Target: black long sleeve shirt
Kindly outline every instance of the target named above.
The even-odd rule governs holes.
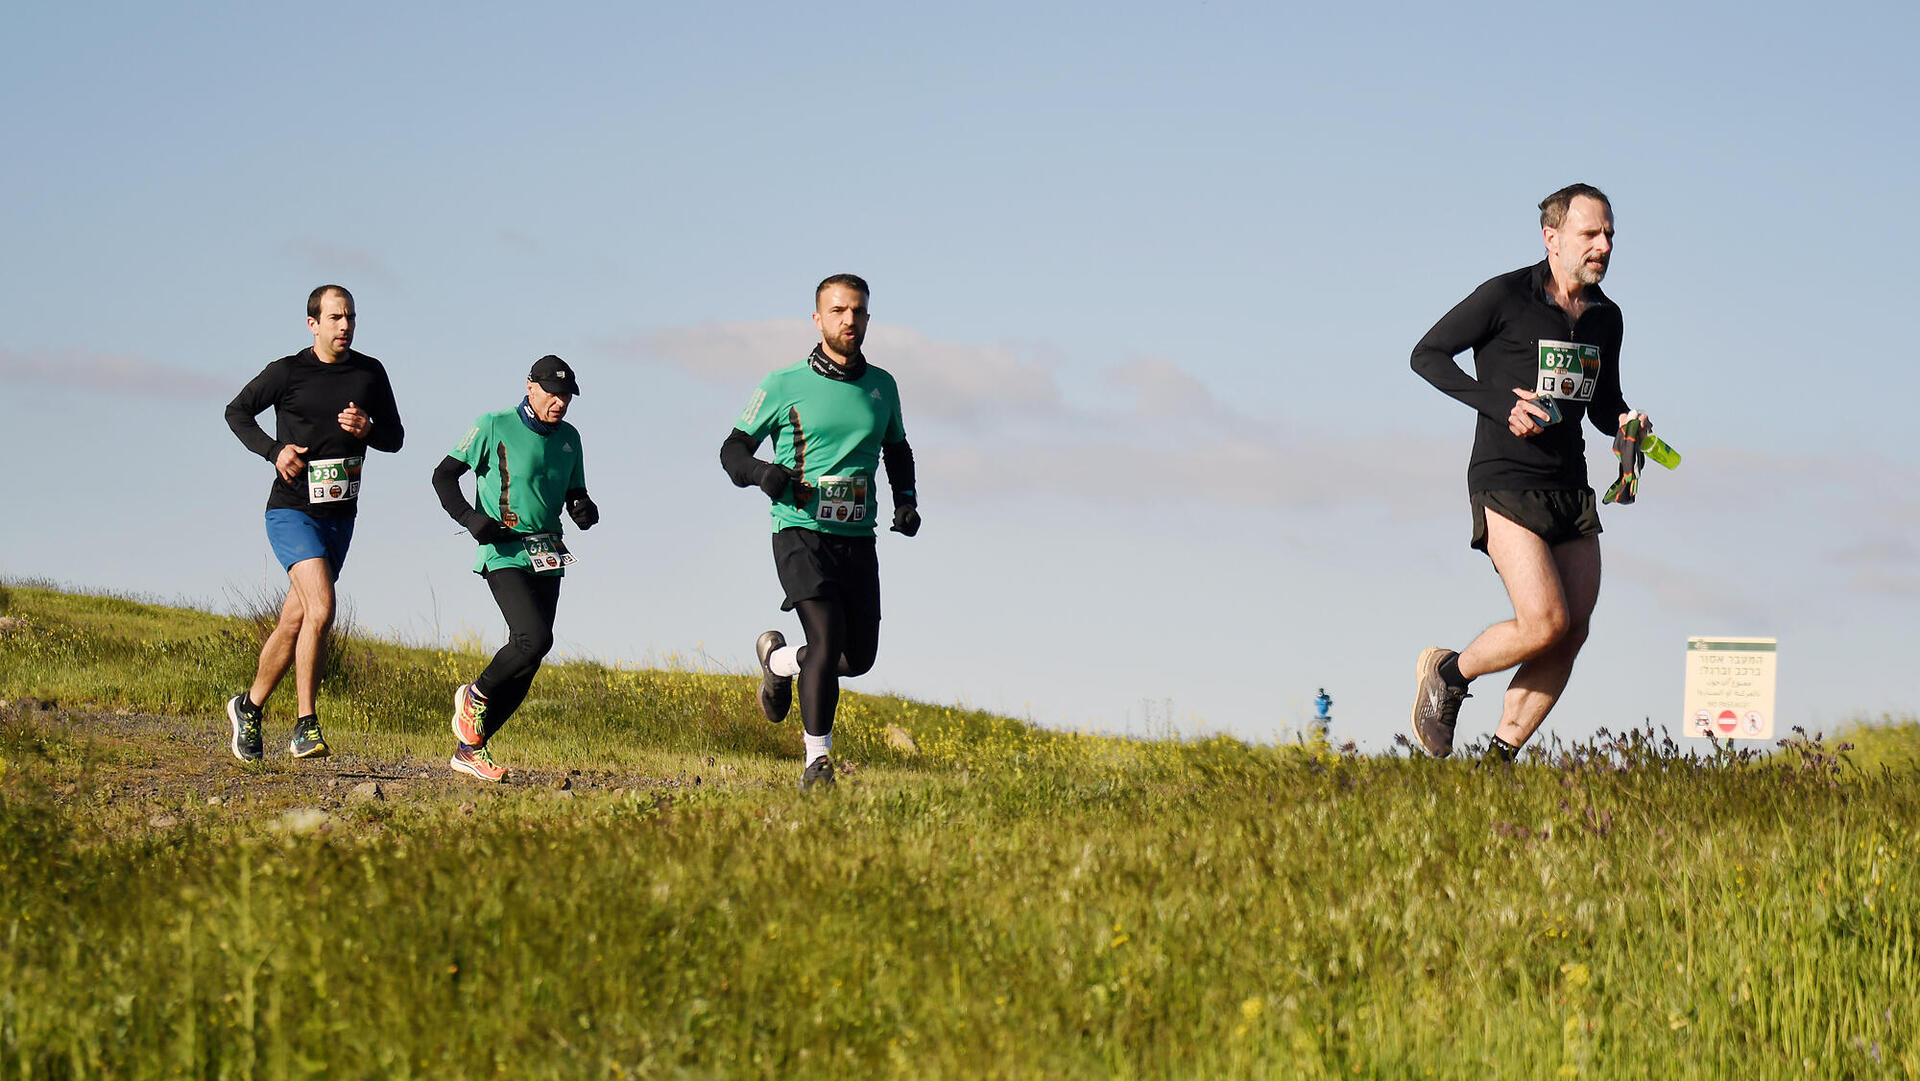
[[[225,414],[230,429],[250,451],[273,463],[281,448],[289,444],[308,447],[303,457],[309,461],[363,456],[367,448],[396,453],[404,442],[404,429],[386,372],[378,360],[351,350],[335,364],[322,363],[311,348],[269,363],[227,406]],[[318,518],[352,518],[356,513],[357,499],[312,504],[303,477],[290,484],[275,474],[266,509],[298,509]],[[352,402],[368,415],[372,422],[364,441],[339,428],[338,415]],[[271,406],[275,411],[275,432],[270,437],[254,418]]]
[[[1550,269],[1546,261],[1489,279],[1440,319],[1414,347],[1410,367],[1441,391],[1477,410],[1478,418],[1468,473],[1468,491],[1549,489],[1578,490],[1588,486],[1581,415],[1611,440],[1617,429],[1619,415],[1628,411],[1620,386],[1618,359],[1622,336],[1621,312],[1596,285],[1584,288],[1587,307],[1577,323],[1549,297]],[[1517,387],[1556,397],[1564,419],[1529,439],[1513,435],[1507,426]],[[1473,350],[1475,375],[1470,378],[1453,358],[1467,349]]]

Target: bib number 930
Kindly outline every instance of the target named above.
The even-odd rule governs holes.
[[[356,499],[360,483],[363,457],[351,457],[308,461],[307,467],[307,485],[310,503],[314,504],[342,502]]]

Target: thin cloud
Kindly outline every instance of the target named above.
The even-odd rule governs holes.
[[[868,355],[912,389],[906,405],[909,419],[924,416],[964,420],[987,414],[1042,414],[1059,411],[1062,398],[1052,369],[1009,345],[975,346],[934,340],[908,327],[874,326],[865,345]],[[819,336],[809,319],[714,322],[666,329],[604,342],[612,353],[643,361],[669,364],[701,379],[723,385],[745,387],[772,369],[803,360]]]
[[[497,234],[501,244],[524,256],[538,256],[546,254],[546,246],[541,240],[527,233],[516,230],[502,230]]]
[[[0,376],[66,387],[117,393],[195,399],[222,396],[232,390],[210,375],[166,365],[131,354],[100,353],[71,348],[49,348],[20,351],[0,348]]]
[[[1148,507],[1222,506],[1275,511],[1311,511],[1345,507],[1383,509],[1397,517],[1442,513],[1465,502],[1459,469],[1442,452],[1447,440],[1409,437],[1359,440],[1336,439],[1325,433],[1277,433],[1269,439],[1217,438],[1195,440],[1183,437],[1158,445],[1153,427],[1143,426],[1136,441],[1086,440],[1047,443],[935,444],[915,452],[922,462],[922,488],[950,493],[956,498],[993,499],[1022,494]]]
[[[1116,383],[1134,392],[1137,397],[1136,412],[1145,417],[1202,419],[1219,417],[1225,414],[1203,382],[1196,376],[1168,360],[1156,357],[1145,357],[1117,366],[1110,374]]]
[[[1729,626],[1764,626],[1777,614],[1754,604],[1752,584],[1722,582],[1696,565],[1682,566],[1627,549],[1608,552],[1607,576],[1623,578],[1649,591],[1663,607],[1685,614],[1722,620]]]
[[[390,286],[397,278],[388,265],[377,255],[364,249],[350,248],[297,238],[286,245],[288,253],[301,260],[317,273],[350,289],[354,288],[353,282],[345,279],[372,280]]]
[[[1871,570],[1855,575],[1849,583],[1857,591],[1872,595],[1893,595],[1909,597],[1920,596],[1920,575],[1883,570]]]

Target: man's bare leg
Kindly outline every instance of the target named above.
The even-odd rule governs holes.
[[[295,668],[298,717],[315,713],[314,682],[320,639],[332,617],[334,596],[329,566],[323,557],[297,562],[289,571],[289,589],[278,621],[263,644],[256,676],[247,696],[252,705],[264,705],[290,666]]]
[[[291,588],[291,581],[278,620],[262,644],[256,675],[247,696],[250,705],[263,706],[291,665],[304,611],[298,590]]]
[[[1539,536],[1490,510],[1486,513],[1488,553],[1507,588],[1515,617],[1489,627],[1460,654],[1457,664],[1467,679],[1519,665],[1503,702],[1502,720],[1496,734],[1511,746],[1520,746],[1536,730],[1565,687],[1577,655],[1586,638],[1599,587],[1601,562],[1598,537],[1585,537],[1550,548]]]
[[[1520,747],[1533,735],[1562,693],[1570,677],[1577,656],[1587,638],[1601,580],[1601,557],[1597,535],[1558,545],[1552,551],[1567,605],[1569,622],[1563,635],[1548,651],[1523,663],[1516,672],[1503,699],[1502,719],[1496,734],[1511,747]]]
[[[293,661],[296,683],[297,717],[313,716],[317,713],[316,688],[318,664],[324,636],[333,618],[335,597],[330,566],[322,557],[296,563],[290,570],[291,593],[297,592],[301,597],[303,615],[295,645]]]

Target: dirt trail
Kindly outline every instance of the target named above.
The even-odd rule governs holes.
[[[355,804],[443,800],[458,803],[513,794],[547,793],[556,798],[631,790],[654,791],[693,788],[716,780],[696,775],[658,777],[608,770],[548,770],[511,768],[503,784],[486,784],[449,769],[445,757],[381,759],[353,753],[351,733],[333,736],[334,753],[328,758],[296,760],[287,755],[284,741],[269,740],[265,762],[255,765],[240,764],[228,750],[229,728],[224,718],[187,719],[136,712],[62,708],[28,699],[0,704],[0,725],[44,733],[51,747],[53,792],[60,804],[88,804],[117,820],[148,818],[157,826],[182,812],[213,808],[270,814],[304,806],[329,811]]]

